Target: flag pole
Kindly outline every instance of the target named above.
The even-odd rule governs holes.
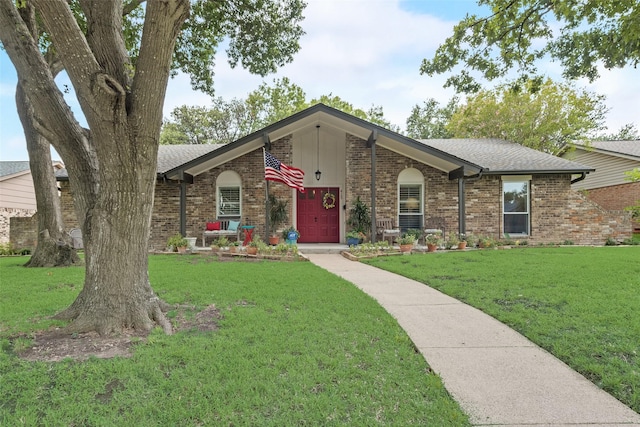
[[[269,180],[266,180],[265,176],[265,183],[266,181],[265,190],[265,241],[268,241],[270,221],[269,218]],[[263,146],[263,163],[266,168],[266,158],[265,149]]]

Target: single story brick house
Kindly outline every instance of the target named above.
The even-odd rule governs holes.
[[[186,236],[201,237],[207,222],[217,219],[239,218],[243,224],[255,226],[254,234],[267,238],[266,199],[268,192],[288,201],[290,223],[300,231],[300,243],[346,243],[348,212],[358,197],[371,208],[372,219],[389,218],[401,228],[428,228],[435,225],[449,232],[463,232],[500,238],[507,234],[512,238],[526,238],[533,244],[571,240],[577,244],[603,244],[608,237],[621,240],[629,237],[630,216],[626,213],[606,211],[571,188],[572,183],[584,178],[593,168],[504,141],[475,139],[443,140],[415,140],[319,103],[227,145],[160,146],[155,199],[149,249],[164,249],[168,237],[179,232]],[[299,192],[277,182],[264,181],[264,148],[283,163],[304,170],[305,193]],[[67,182],[61,182],[65,222],[70,229],[76,226]]]

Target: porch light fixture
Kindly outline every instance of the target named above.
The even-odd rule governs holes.
[[[322,172],[319,169],[319,131],[320,125],[316,125],[317,133],[317,169],[315,173],[316,180],[320,181]]]

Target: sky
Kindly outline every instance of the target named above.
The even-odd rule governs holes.
[[[433,97],[444,105],[455,93],[451,88],[443,88],[447,75],[431,77],[420,74],[419,69],[423,58],[431,58],[440,44],[451,34],[453,26],[468,13],[486,14],[486,9],[481,9],[474,0],[307,0],[302,26],[306,33],[300,41],[301,49],[295,56],[293,62],[284,66],[276,73],[265,77],[255,76],[240,68],[230,69],[223,48],[216,57],[215,74],[216,95],[228,100],[234,98],[243,99],[263,82],[271,85],[274,79],[286,77],[303,89],[308,100],[331,94],[365,111],[374,106],[381,106],[386,119],[404,130],[412,108]],[[602,70],[600,78],[590,85],[585,79],[577,81],[576,86],[606,96],[606,104],[609,109],[606,123],[611,134],[627,123],[634,123],[640,128],[640,82],[638,70],[628,67],[611,71]],[[0,50],[0,160],[28,160],[24,136],[15,105],[16,73],[6,54]],[[188,76],[179,75],[169,81],[164,107],[164,117],[168,118],[175,107],[186,105],[211,106],[211,99],[207,95],[191,90]],[[561,68],[556,62],[540,65],[539,69],[555,80],[560,80]],[[80,111],[72,92],[65,96],[73,111]],[[60,85],[70,85],[65,76],[56,79]],[[54,160],[60,157],[54,152]]]

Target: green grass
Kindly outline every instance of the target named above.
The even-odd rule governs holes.
[[[565,362],[597,385],[640,413],[640,247],[600,247],[532,248],[454,252],[380,258],[365,261],[367,263],[417,280],[480,309],[515,329]]]
[[[68,360],[56,363],[30,362],[19,359],[13,350],[24,345],[24,338],[14,339],[15,334],[45,328],[53,323],[46,318],[71,303],[81,288],[83,269],[75,267],[62,269],[21,269],[27,258],[0,258],[0,425],[183,426],[208,425],[249,425],[272,426],[307,425],[468,425],[468,418],[451,398],[395,320],[374,301],[351,284],[307,262],[215,262],[206,256],[151,256],[150,274],[155,291],[168,302],[205,306],[215,303],[223,315],[218,332],[187,331],[167,336],[156,329],[145,342],[137,345],[132,358],[96,359],[80,362]]]

